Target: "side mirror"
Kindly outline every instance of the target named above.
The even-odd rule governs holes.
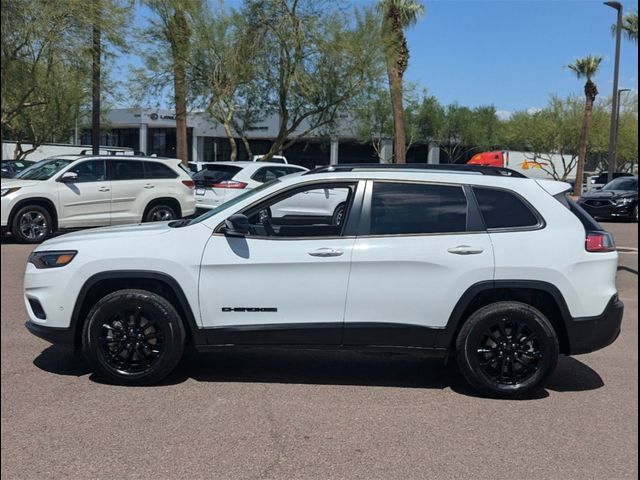
[[[73,183],[78,178],[78,174],[74,172],[64,172],[59,179],[60,182],[65,183]]]
[[[233,236],[243,237],[249,234],[249,222],[248,217],[242,214],[234,214],[225,220],[223,230],[224,235]]]

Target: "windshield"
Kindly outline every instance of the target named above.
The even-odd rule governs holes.
[[[64,168],[76,160],[57,158],[52,158],[41,161],[27,168],[18,174],[15,178],[30,180],[48,180]]]
[[[255,189],[248,190],[243,193],[197,217],[189,221],[187,225],[191,225],[199,223],[217,214],[222,211],[235,205],[243,201],[280,182],[278,178],[256,187]]]
[[[612,190],[625,191],[632,191],[638,189],[638,182],[637,178],[623,177],[614,180],[609,183],[603,187],[603,190],[612,191]]]

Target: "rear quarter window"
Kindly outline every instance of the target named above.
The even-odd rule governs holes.
[[[487,229],[533,228],[539,226],[540,222],[539,218],[523,200],[513,193],[503,190],[490,188],[474,187],[473,190],[475,195]]]
[[[168,166],[157,162],[144,162],[144,168],[145,178],[150,179],[174,179],[178,177],[178,173],[176,172]]]

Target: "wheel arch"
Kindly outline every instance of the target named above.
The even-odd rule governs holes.
[[[9,215],[7,224],[9,228],[12,224],[16,213],[23,207],[31,205],[36,205],[45,208],[51,214],[53,231],[57,230],[58,226],[58,213],[54,202],[48,198],[44,197],[34,197],[32,198],[26,198],[19,201],[13,206]]]
[[[142,217],[143,222],[151,209],[157,205],[166,204],[171,207],[175,209],[177,218],[182,218],[182,208],[180,202],[176,198],[170,197],[161,197],[152,199],[148,202],[144,210]]]
[[[197,345],[206,343],[205,337],[198,326],[191,306],[178,282],[168,274],[152,271],[110,271],[96,274],[89,278],[82,287],[75,303],[71,319],[71,328],[73,332],[74,348],[80,349],[82,330],[87,314],[99,299],[114,291],[133,288],[145,290],[162,295],[175,307],[182,318],[188,340]]]
[[[528,304],[539,310],[548,318],[557,334],[561,353],[570,353],[570,340],[568,334],[567,324],[572,318],[564,297],[558,288],[551,284],[541,281],[497,280],[481,282],[470,287],[463,295],[452,312],[446,327],[438,336],[436,340],[436,347],[450,349],[454,346],[456,337],[463,325],[472,313],[487,305],[501,301],[517,301]]]

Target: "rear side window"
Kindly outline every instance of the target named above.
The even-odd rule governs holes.
[[[205,181],[213,183],[217,183],[230,180],[243,169],[240,167],[228,165],[221,165],[217,166],[209,166],[192,176],[195,181]]]
[[[172,179],[177,178],[178,174],[168,166],[157,162],[144,162],[144,166],[145,178],[150,179]]]
[[[467,223],[467,201],[462,187],[420,184],[381,182],[376,182],[373,187],[370,234],[376,235],[425,234],[465,232]]]
[[[518,228],[535,227],[539,225],[539,219],[532,211],[530,207],[516,195],[508,191],[488,188],[473,187],[473,189],[481,211],[487,229],[501,229]]]
[[[112,170],[112,180],[136,180],[145,178],[144,169],[144,162],[135,160],[111,160]]]

